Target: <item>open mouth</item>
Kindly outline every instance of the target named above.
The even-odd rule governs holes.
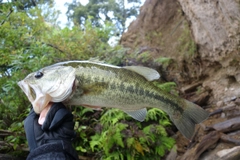
[[[25,94],[28,98],[31,103],[35,100],[36,96],[36,94],[33,88],[32,88],[28,85],[22,80],[23,81],[19,81],[18,83],[19,87],[23,90]]]
[[[35,100],[36,98],[36,94],[35,90],[31,87],[29,85],[30,90],[29,88],[31,99]]]
[[[51,97],[47,94],[41,93],[43,92],[38,89],[39,88],[34,88],[34,86],[28,85],[28,84],[23,81],[25,80],[18,82],[18,84],[20,87],[24,92],[28,98],[32,105],[35,112],[37,113],[41,113],[41,112],[47,105],[51,100]]]

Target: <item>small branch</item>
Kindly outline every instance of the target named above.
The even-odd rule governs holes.
[[[32,0],[32,2],[33,6],[37,6],[37,4],[35,0]]]
[[[42,42],[42,43],[47,45],[48,46],[49,46],[61,52],[62,53],[66,53],[64,51],[60,49],[56,46],[51,44]]]
[[[220,138],[223,142],[232,143],[239,146],[240,144],[240,140],[238,139],[233,138],[230,136],[223,133],[222,133]]]
[[[7,136],[14,135],[14,133],[10,131],[6,130],[0,130],[0,137],[3,136]]]
[[[4,147],[3,146],[10,148],[14,148],[15,145],[13,143],[9,143],[2,141],[0,141],[0,146]],[[17,146],[16,150],[27,151],[28,153],[29,150],[30,149],[23,146],[25,145],[17,145]]]
[[[220,136],[219,132],[215,131],[213,131],[204,136],[198,144],[194,147],[186,151],[183,156],[182,156],[180,160],[191,160],[195,159],[193,160],[199,159],[200,155],[205,151],[211,147],[212,145],[216,144],[220,137]]]
[[[234,118],[221,122],[215,124],[205,129],[208,130],[214,130],[225,133],[235,131],[240,129],[240,117],[235,117],[237,118]]]
[[[4,130],[0,129],[0,139],[1,137],[12,136],[24,136],[24,133],[17,133],[12,131],[6,130]]]
[[[6,19],[2,21],[0,25],[2,26],[6,21],[7,18],[8,20],[8,18],[13,11],[12,7],[11,9],[10,7],[10,11],[6,17]]]

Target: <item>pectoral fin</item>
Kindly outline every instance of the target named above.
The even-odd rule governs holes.
[[[147,114],[147,109],[145,108],[142,109],[134,111],[123,111],[133,118],[141,122],[144,121],[145,118]]]
[[[147,67],[139,66],[124,66],[126,67],[122,67],[128,70],[134,71],[135,72],[141,75],[147,79],[149,81],[151,81],[156,80],[160,78],[160,74],[155,70]]]

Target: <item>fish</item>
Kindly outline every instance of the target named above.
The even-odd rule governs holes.
[[[18,82],[18,84],[28,98],[32,105],[35,112],[39,114],[44,110],[49,102],[62,102],[66,105],[81,106],[97,109],[101,109],[102,107],[111,108],[116,108],[121,110],[140,122],[144,121],[147,114],[147,108],[157,108],[162,110],[168,114],[171,120],[177,128],[187,139],[191,139],[195,130],[195,125],[202,122],[208,118],[209,114],[208,112],[199,106],[187,100],[163,91],[154,85],[153,81],[160,79],[160,74],[154,69],[142,66],[124,66],[122,67],[94,61],[75,61],[70,61],[60,62],[43,68],[35,72],[31,73],[22,80]]]

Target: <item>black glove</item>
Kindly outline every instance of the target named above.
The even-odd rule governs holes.
[[[30,155],[29,153],[28,159],[37,159],[34,157],[42,157],[42,159],[53,156],[53,154],[56,158],[56,152],[58,152],[60,156],[68,156],[73,157],[67,159],[77,159],[77,155],[75,149],[70,145],[74,137],[75,139],[73,116],[70,111],[67,110],[65,106],[61,103],[53,103],[48,112],[45,119],[43,125],[39,125],[38,120],[39,116],[32,109],[24,122],[24,127],[26,134],[27,139],[30,150]],[[46,156],[43,158],[44,154]]]

